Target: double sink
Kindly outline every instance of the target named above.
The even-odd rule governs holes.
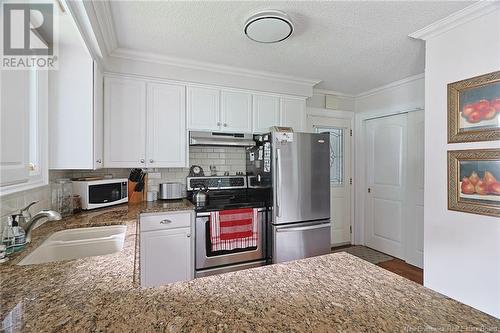
[[[53,233],[40,245],[22,260],[17,265],[29,265],[68,260],[109,254],[117,252],[123,249],[126,231],[126,225],[118,225],[114,226],[110,226],[81,228],[65,230]]]

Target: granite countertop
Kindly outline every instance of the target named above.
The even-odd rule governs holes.
[[[14,258],[10,265],[0,265],[1,298],[0,305],[0,331],[19,332],[130,332],[336,332],[392,332],[471,330],[500,331],[500,320],[494,318],[360,259],[343,252],[323,256],[176,283],[156,288],[141,288],[135,280],[136,264],[136,221],[138,213],[193,209],[188,201],[179,201],[164,206],[158,204],[121,206],[77,215],[61,221],[50,222],[34,231],[33,247],[54,231],[68,228],[101,225],[124,224],[128,226],[125,248],[118,253],[63,262],[26,266],[15,266],[22,257]]]

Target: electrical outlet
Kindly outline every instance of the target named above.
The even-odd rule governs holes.
[[[161,173],[159,172],[151,172],[149,173],[148,174],[148,178],[151,179],[161,179]]]

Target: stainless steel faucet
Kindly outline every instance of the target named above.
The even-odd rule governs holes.
[[[36,227],[40,226],[49,221],[59,220],[63,219],[59,212],[52,210],[42,210],[33,216],[32,217],[29,211],[30,207],[37,203],[39,201],[34,201],[25,207],[21,209],[19,214],[17,215],[19,224],[24,230],[26,234],[26,243],[31,242],[31,233]],[[47,218],[44,220],[40,219]]]

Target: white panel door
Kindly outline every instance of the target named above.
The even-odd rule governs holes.
[[[280,126],[280,98],[275,96],[267,95],[253,95],[253,133],[262,133],[269,132],[269,128],[273,126]]]
[[[220,90],[211,88],[191,87],[187,87],[187,114],[188,124],[187,126],[189,130],[198,130],[219,131],[221,127],[220,112]]]
[[[247,133],[252,133],[252,96],[248,93],[232,91],[223,91],[221,93],[221,115],[222,131],[228,132]]]
[[[26,70],[0,70],[1,103],[0,116],[1,135],[0,148],[0,186],[15,184],[29,181],[29,122],[30,90],[32,87],[30,83],[30,71]]]
[[[143,81],[125,78],[117,78],[106,77],[105,82],[104,125],[104,166],[108,168],[135,167],[145,167],[146,130],[146,83]]]
[[[190,228],[179,228],[172,229],[142,232],[140,236],[140,251],[141,281],[141,285],[145,287],[153,287],[179,281],[183,281],[192,279],[194,268],[191,258],[191,241]]]
[[[306,108],[306,103],[305,99],[285,98],[281,98],[281,125],[287,127],[292,127],[296,131],[300,132],[305,130]]]
[[[407,228],[405,244],[406,246],[406,254],[405,259],[408,263],[423,268],[423,240],[424,220],[423,216],[424,212],[424,117],[424,111],[408,112],[408,165],[407,208]]]
[[[407,119],[407,115],[403,114],[366,121],[366,134],[367,182],[368,186],[366,199],[365,242],[367,246],[399,258],[404,258],[404,227],[406,196],[406,185]]]
[[[351,186],[350,182],[351,176],[351,153],[350,120],[325,117],[310,116],[308,120],[308,128],[311,132],[318,133],[330,132],[330,196],[331,218],[331,246],[339,246],[351,243]]]
[[[147,88],[147,140],[146,163],[146,167],[186,167],[186,119],[185,96],[185,86],[155,83],[148,83]]]

